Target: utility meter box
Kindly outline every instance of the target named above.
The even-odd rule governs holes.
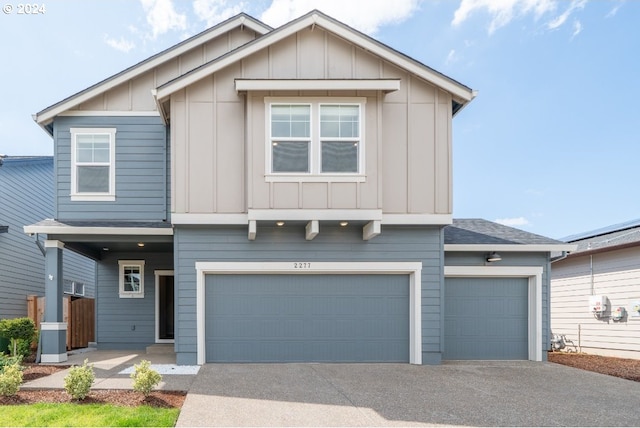
[[[631,303],[629,312],[630,316],[635,318],[640,317],[640,301],[635,301]]]
[[[606,306],[607,308],[606,301],[607,301],[606,296],[602,295],[593,295],[589,297],[589,310],[593,313],[599,315],[606,311]]]

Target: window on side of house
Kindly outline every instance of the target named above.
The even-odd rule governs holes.
[[[71,199],[77,201],[115,201],[115,128],[71,128]]]
[[[329,180],[333,177],[337,177],[341,180],[350,179],[361,181],[364,177],[363,132],[363,124],[364,98],[334,99],[312,99],[304,102],[286,99],[266,99],[268,107],[267,119],[268,125],[267,174],[268,178],[286,179],[291,178]]]
[[[140,260],[119,260],[119,294],[120,298],[144,298],[144,268],[145,262]]]

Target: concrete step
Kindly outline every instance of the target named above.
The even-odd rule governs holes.
[[[151,345],[146,348],[146,353],[149,354],[173,354],[175,353],[174,349],[174,345],[173,343],[169,343],[167,344],[157,344]]]

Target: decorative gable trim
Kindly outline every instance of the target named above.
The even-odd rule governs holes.
[[[236,91],[240,92],[245,91],[266,91],[289,90],[320,90],[324,91],[337,90],[379,90],[386,93],[396,91],[400,89],[400,79],[235,79],[235,85]]]
[[[308,27],[315,26],[321,27],[334,34],[431,83],[452,94],[457,102],[463,105],[470,101],[476,96],[476,92],[468,87],[403,54],[325,15],[315,10],[274,30],[262,37],[254,40],[233,51],[226,54],[159,87],[156,94],[158,101],[162,102],[173,93],[193,84],[210,75],[238,61],[272,45]]]
[[[238,15],[176,45],[94,85],[54,105],[49,107],[34,115],[34,120],[43,127],[53,120],[57,116],[96,96],[138,76],[188,51],[238,27],[245,27],[259,34],[264,35],[272,28],[244,13]]]

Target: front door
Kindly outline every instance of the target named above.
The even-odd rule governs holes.
[[[156,271],[156,343],[162,343],[174,342],[174,280],[173,271]]]

